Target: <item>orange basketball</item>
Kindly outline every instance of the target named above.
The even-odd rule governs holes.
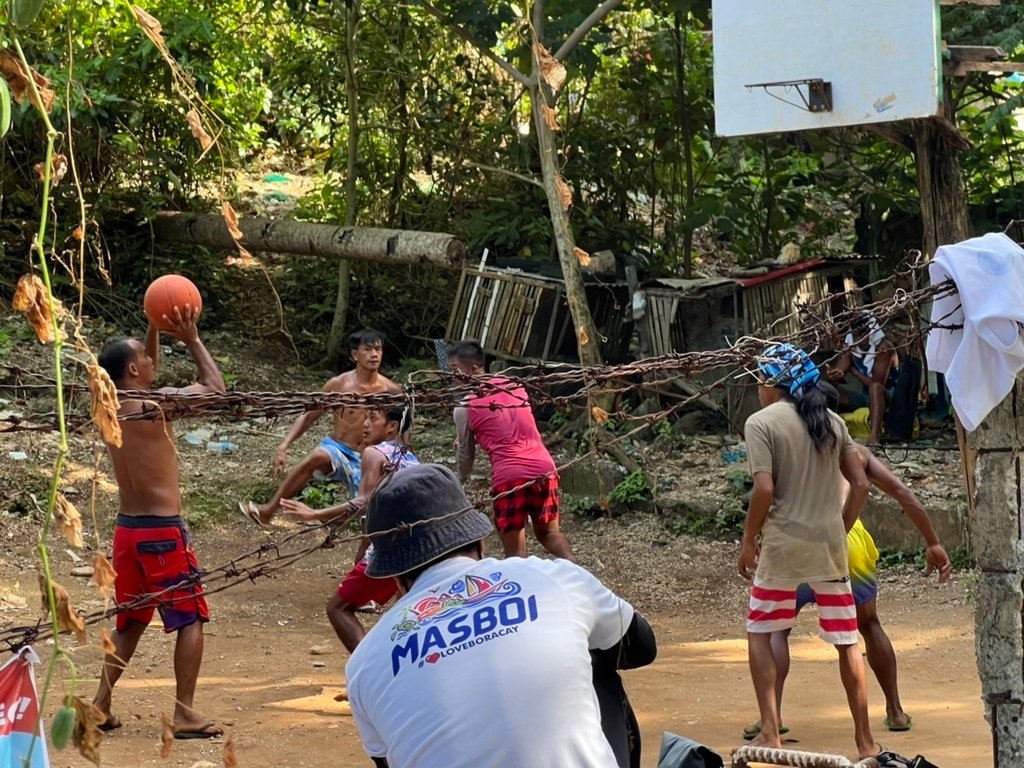
[[[170,330],[167,324],[162,318],[163,314],[174,319],[173,307],[177,307],[182,314],[187,303],[192,306],[193,317],[202,307],[202,300],[198,288],[186,277],[175,274],[160,276],[150,284],[144,296],[144,310],[147,317],[152,324],[161,330]]]

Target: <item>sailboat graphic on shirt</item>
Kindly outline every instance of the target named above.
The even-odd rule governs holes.
[[[469,574],[453,583],[440,595],[425,597],[402,610],[400,621],[393,627],[391,638],[393,641],[434,622],[467,612],[469,608],[518,594],[523,590],[518,583],[501,578],[501,572],[489,574],[490,578],[473,574]]]

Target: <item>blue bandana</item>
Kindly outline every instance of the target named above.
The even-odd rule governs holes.
[[[758,360],[758,369],[765,379],[765,383],[770,386],[777,386],[788,390],[791,395],[798,396],[803,388],[817,383],[821,374],[817,366],[804,351],[787,343],[779,343],[766,348]]]

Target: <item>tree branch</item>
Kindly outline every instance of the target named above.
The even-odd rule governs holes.
[[[451,24],[449,19],[445,15],[426,0],[420,0],[419,5],[440,21],[442,25],[450,29],[465,42],[472,46],[493,63],[522,85],[529,87],[530,79],[509,63],[494,53],[487,47],[475,40],[463,29],[457,25]]]
[[[530,184],[537,186],[543,189],[544,185],[536,178],[499,168],[482,164],[467,161],[466,165],[473,168],[509,176]]]
[[[612,11],[623,4],[623,0],[607,0],[595,9],[571,34],[554,55],[555,60],[563,61],[570,55],[585,36]]]

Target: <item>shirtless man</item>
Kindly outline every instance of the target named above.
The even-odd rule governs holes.
[[[174,657],[176,687],[173,721],[176,739],[208,738],[223,735],[222,728],[193,710],[193,700],[203,653],[203,625],[210,617],[201,585],[190,580],[200,571],[182,519],[178,461],[171,424],[160,419],[121,421],[122,446],[107,445],[121,496],[113,541],[113,566],[116,572],[115,589],[117,604],[125,604],[147,593],[162,593],[149,605],[118,614],[113,639],[116,653],[107,654],[94,704],[108,718],[99,728],[109,731],[122,726],[119,718],[111,713],[112,690],[132,656],[156,609],[160,612],[165,633],[177,632]],[[119,338],[107,344],[97,359],[119,390],[144,390],[152,388],[159,362],[159,331],[150,324],[143,344],[133,339]],[[183,388],[161,388],[158,392],[187,394],[224,393],[225,386],[218,367],[198,336],[196,324],[198,316],[187,303],[181,312],[175,307],[173,320],[164,315],[170,334],[185,343],[198,368],[199,383]],[[138,399],[121,402],[119,414],[137,413],[145,407]]]
[[[282,500],[281,504],[285,514],[306,521],[323,521],[334,520],[341,524],[360,511],[387,473],[420,463],[401,438],[410,427],[408,415],[402,405],[385,410],[367,410],[363,433],[367,447],[363,449],[361,459],[361,479],[358,495],[350,501],[329,508],[314,510],[303,503],[288,499]],[[368,538],[364,537],[355,559],[355,563],[327,604],[326,613],[337,635],[351,655],[366,633],[356,614],[357,608],[372,603],[384,606],[399,590],[394,579],[376,579],[366,576],[366,569],[372,557],[372,548]]]
[[[360,482],[360,452],[363,445],[363,427],[366,413],[363,409],[341,408],[332,411],[334,429],[307,457],[293,467],[269,501],[261,505],[248,501],[239,503],[242,513],[261,526],[268,525],[280,508],[282,499],[290,499],[304,488],[318,471],[336,480],[346,482],[353,496],[358,495]],[[352,334],[349,339],[350,353],[357,368],[330,379],[324,386],[322,391],[360,394],[397,393],[401,391],[396,384],[379,373],[382,356],[382,334],[372,330],[363,330]],[[277,477],[287,464],[288,447],[318,421],[325,411],[321,409],[310,411],[298,418],[277,449],[273,467],[273,476]]]

